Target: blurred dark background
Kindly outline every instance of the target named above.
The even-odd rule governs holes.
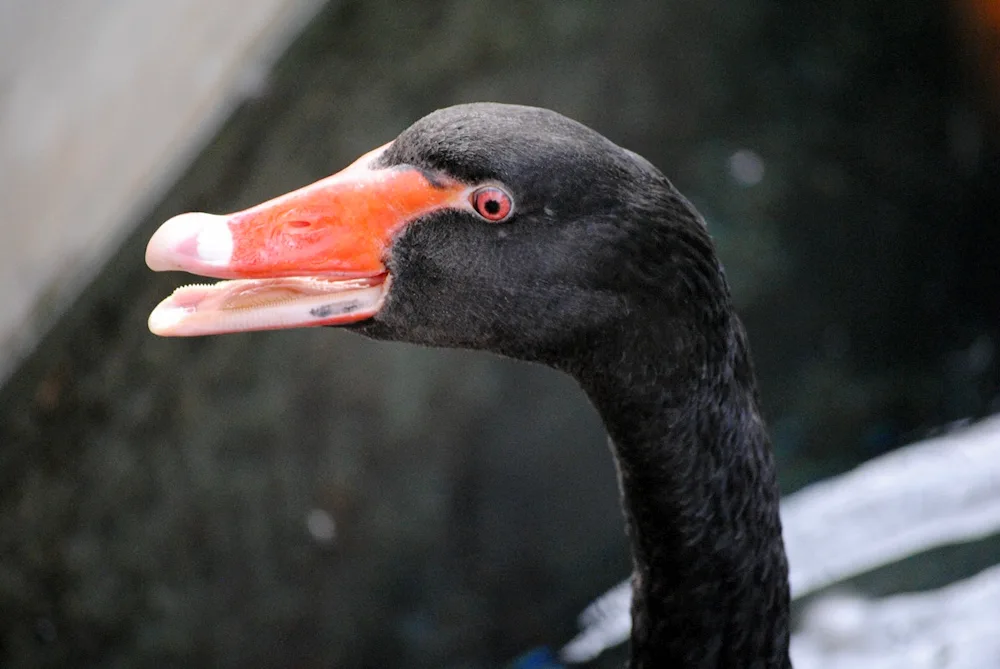
[[[551,107],[593,127],[658,164],[708,218],[750,334],[786,493],[951,424],[998,410],[1000,282],[1000,9],[991,0],[765,1],[407,2],[331,2],[304,31],[257,92],[234,115],[0,392],[0,667],[497,667],[527,648],[566,641],[580,607],[628,573],[628,561],[611,462],[599,420],[573,382],[545,369],[481,355],[372,342],[329,329],[176,340],[156,339],[144,325],[150,309],[185,278],[152,274],[143,263],[144,243],[158,224],[179,211],[235,211],[331,173],[439,106],[491,99]]]

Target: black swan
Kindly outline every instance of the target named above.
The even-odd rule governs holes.
[[[155,334],[181,336],[317,325],[341,325],[373,338],[485,350],[554,367],[575,377],[603,418],[615,455],[635,570],[630,667],[787,668],[789,661],[789,594],[774,469],[744,330],[733,309],[727,284],[702,217],[652,164],[582,125],[549,110],[496,104],[470,104],[435,111],[336,175],[234,215],[182,214],[165,223],[149,241],[145,260],[152,270],[180,270],[230,281],[180,288],[153,310],[148,323]]]

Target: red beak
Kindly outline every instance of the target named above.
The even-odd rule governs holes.
[[[437,209],[469,207],[469,187],[449,179],[428,179],[422,171],[410,167],[372,168],[373,163],[386,147],[382,147],[363,156],[345,170],[303,188],[227,217],[200,213],[181,214],[165,222],[150,239],[146,253],[147,266],[156,271],[179,270],[214,278],[237,279],[214,284],[181,287],[156,307],[149,317],[150,331],[164,336],[185,336],[350,323],[370,318],[380,310],[392,282],[384,263],[395,237],[407,224]]]

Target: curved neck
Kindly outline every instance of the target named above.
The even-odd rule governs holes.
[[[740,668],[788,668],[789,598],[786,561],[778,512],[778,493],[768,438],[758,412],[755,381],[741,324],[727,308],[714,331],[705,333],[704,321],[640,316],[618,332],[628,340],[605,339],[587,353],[588,362],[574,373],[602,416],[613,443],[635,565],[631,667]]]

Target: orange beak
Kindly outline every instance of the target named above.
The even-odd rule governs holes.
[[[424,172],[410,167],[372,168],[373,163],[386,147],[382,147],[361,157],[345,170],[310,185],[238,213],[225,216],[197,213],[180,214],[164,223],[148,241],[146,263],[154,271],[182,270],[203,276],[236,280],[179,288],[153,310],[148,321],[151,332],[166,336],[187,336],[270,329],[345,324],[370,318],[382,307],[392,281],[384,264],[394,239],[407,224],[438,209],[468,208],[469,187],[449,179],[428,179]]]

